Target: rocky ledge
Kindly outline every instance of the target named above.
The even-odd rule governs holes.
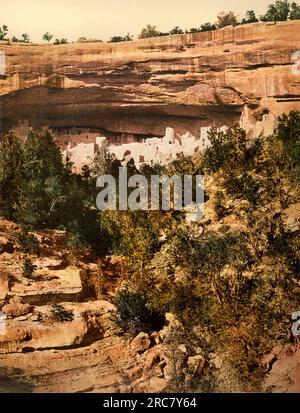
[[[171,126],[180,134],[189,131],[198,137],[200,127],[215,124],[219,126],[238,120],[245,107],[255,111],[257,120],[270,111],[274,116],[295,109],[300,109],[300,76],[292,72],[292,54],[300,48],[300,20],[275,23],[258,23],[226,28],[210,32],[169,36],[115,44],[26,45],[20,45],[0,43],[0,50],[6,54],[6,75],[0,77],[0,104],[3,108],[0,117],[4,128],[15,126],[19,121],[30,120],[30,126],[38,127],[47,125],[54,128],[69,128],[76,126],[101,129],[108,132],[156,136],[163,136],[166,127]]]

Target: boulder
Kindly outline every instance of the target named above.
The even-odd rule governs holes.
[[[12,253],[14,251],[14,247],[12,243],[9,240],[9,239],[4,236],[0,236],[0,254],[7,252],[8,253]]]
[[[34,307],[33,306],[29,304],[15,303],[11,303],[4,305],[2,308],[3,313],[8,317],[6,318],[14,318],[27,315],[28,314],[32,312]]]
[[[34,275],[37,278],[28,283],[24,278],[16,283],[11,287],[10,294],[12,296],[17,296],[21,298],[22,302],[37,305],[42,305],[46,303],[53,303],[67,301],[71,301],[78,302],[82,296],[83,290],[83,281],[86,275],[84,270],[71,266],[64,269],[54,270],[55,269],[42,268],[36,271]]]
[[[272,351],[273,364],[269,373],[264,381],[263,386],[263,390],[267,392],[284,393],[300,393],[300,347],[298,343],[294,345],[288,345],[279,355],[278,351]],[[274,356],[278,357],[277,360],[275,358],[274,360]]]
[[[200,373],[203,369],[205,364],[205,359],[200,355],[196,355],[188,358],[187,363],[188,369],[189,369],[191,373],[196,374]]]
[[[71,314],[73,318],[68,321],[61,320],[53,315],[53,307],[49,305],[38,307],[38,312],[34,313],[33,317],[21,318],[16,318],[27,314],[33,307],[27,304],[23,304],[19,302],[17,296],[1,309],[8,318],[14,318],[11,320],[7,320],[6,331],[6,335],[1,337],[0,342],[0,353],[5,354],[21,352],[28,348],[35,350],[47,348],[52,348],[71,347],[75,345],[83,345],[87,342],[93,342],[103,339],[105,335],[109,337],[117,333],[113,324],[109,319],[109,312],[113,306],[105,301],[97,301],[78,303],[60,303],[61,306]]]
[[[180,344],[178,347],[178,350],[185,355],[187,355],[188,352],[186,346],[184,344]]]
[[[157,377],[152,377],[149,381],[149,386],[148,384],[147,392],[154,393],[160,393],[164,391],[168,384],[168,382],[166,379]]]
[[[170,313],[166,313],[165,317],[167,325],[166,324],[160,332],[159,330],[159,337],[162,342],[166,341],[170,337],[171,337],[174,332],[178,332],[182,329],[182,325],[176,318],[174,314]]]
[[[9,279],[7,277],[3,278],[5,277],[1,278],[0,279],[0,302],[5,300],[6,297],[9,291]]]
[[[289,206],[289,208],[288,208],[283,211],[284,215],[284,227],[286,231],[295,232],[299,230],[300,226],[300,203],[296,203]]]
[[[162,357],[160,353],[159,349],[155,348],[149,350],[145,356],[144,368],[145,370],[149,370],[153,368],[154,366],[158,365],[161,361]]]
[[[149,349],[150,345],[151,344],[150,339],[147,333],[141,332],[133,339],[130,345],[131,349],[136,353],[141,354],[147,350]]]
[[[219,355],[213,354],[213,355],[210,362],[211,366],[212,366],[217,369],[221,369],[221,366],[222,368],[224,362],[223,358]]]
[[[37,270],[44,268],[55,269],[59,269],[64,266],[64,261],[61,259],[54,259],[46,257],[45,258],[41,258],[34,261],[33,264],[34,265],[37,267]]]

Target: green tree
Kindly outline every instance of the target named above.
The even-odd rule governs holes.
[[[28,230],[26,227],[22,227],[21,231],[16,234],[17,243],[18,242],[20,246],[22,251],[26,254],[34,254],[39,256],[41,252],[41,250],[38,239],[37,238],[34,234],[28,232]]]
[[[289,175],[295,178],[295,182],[299,182],[300,176],[300,112],[291,111],[288,115],[285,114],[280,117],[278,121],[278,127],[276,132],[276,136],[283,144],[283,154],[286,161],[285,166],[287,168]]]
[[[55,39],[54,44],[54,45],[67,44],[68,42],[69,41],[65,38],[60,38],[62,39]]]
[[[88,42],[88,38],[84,36],[81,36],[81,38],[80,36],[76,42],[79,43],[87,43]]]
[[[277,0],[274,4],[270,4],[267,11],[265,15],[261,16],[260,19],[262,21],[286,21],[288,18],[290,11],[290,5],[288,1],[286,0]]]
[[[217,18],[218,20],[216,24],[218,28],[221,28],[232,25],[232,26],[236,26],[239,24],[237,15],[232,11],[225,12],[223,11],[217,15]]]
[[[211,31],[216,30],[216,25],[212,24],[208,22],[209,23],[205,23],[200,26],[200,31],[203,32]]]
[[[53,34],[52,36],[49,32],[45,32],[47,33],[44,33],[43,38],[42,36],[43,40],[44,40],[48,42],[48,43],[52,40],[53,36]]]
[[[88,39],[87,37],[83,36],[81,36],[81,38],[80,36],[76,42],[77,43],[98,43],[98,42],[102,43],[102,40],[98,39]]]
[[[0,210],[4,217],[8,219],[14,219],[17,208],[18,208],[20,193],[22,185],[22,177],[23,155],[21,142],[11,133],[7,134],[1,139],[0,148]]]
[[[123,37],[124,41],[132,41],[133,40],[133,36],[128,32],[124,37],[124,39]]]
[[[300,6],[293,2],[292,4],[291,2],[290,13],[289,18],[292,20],[296,20],[300,19]]]
[[[143,39],[148,38],[155,37],[160,35],[160,32],[158,31],[156,26],[148,24],[145,28],[142,29],[140,34],[139,37],[138,35],[139,39]]]
[[[123,42],[124,40],[125,39],[121,36],[113,36],[112,38],[111,36],[110,42],[112,43]]]
[[[111,37],[110,43],[111,41],[111,43],[122,42],[132,41],[133,40],[133,36],[129,33],[127,33],[124,37],[122,36],[115,36]]]
[[[247,24],[251,23],[258,22],[258,20],[254,11],[252,10],[248,10],[247,12],[246,10],[245,16],[242,21],[241,24]]]
[[[6,36],[8,32],[8,27],[5,25],[1,26],[3,27],[0,26],[0,40],[5,40]]]
[[[55,143],[51,134],[47,130],[41,134],[31,131],[24,144],[23,154],[24,158],[22,176],[22,185],[17,216],[19,222],[33,228],[46,227],[52,227],[56,225],[60,222],[60,209],[65,199],[65,187],[66,183],[63,181],[64,171],[60,150]]]
[[[214,173],[222,168],[229,175],[240,168],[243,168],[244,164],[247,138],[244,130],[236,126],[229,129],[225,132],[219,132],[215,129],[211,129],[209,133],[209,138],[211,146],[206,149],[203,160],[203,167]]]
[[[175,26],[171,31],[170,29],[170,33],[171,35],[182,34],[184,33],[182,29],[178,26]]]
[[[23,42],[28,43],[30,42],[30,38],[28,33],[24,33],[22,34]]]

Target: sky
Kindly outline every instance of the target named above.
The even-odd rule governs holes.
[[[131,0],[5,0],[0,0],[0,25],[6,24],[9,29],[9,37],[15,36],[20,37],[22,33],[26,32],[30,35],[30,39],[35,42],[42,42],[42,34],[48,31],[56,38],[66,38],[70,41],[75,41],[81,36],[100,39],[104,41],[109,40],[112,35],[124,35],[128,32],[136,36],[146,24],[152,24],[165,33],[177,25],[184,29],[197,27],[206,22],[215,22],[217,14],[221,11],[233,10],[242,17],[247,9],[254,9],[258,16],[266,11],[267,5],[275,1],[269,0]]]

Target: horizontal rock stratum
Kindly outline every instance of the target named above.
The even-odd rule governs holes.
[[[292,72],[292,54],[300,49],[300,20],[276,23],[258,23],[226,28],[210,32],[168,36],[115,44],[106,43],[55,45],[0,44],[0,50],[6,54],[6,75],[0,77],[0,101],[2,126],[7,129],[23,120],[28,120],[31,126],[70,127],[75,126],[100,128],[107,131],[163,136],[166,126],[172,126],[178,134],[188,131],[197,134],[201,126],[208,126],[214,123],[219,126],[238,120],[246,104],[251,110],[263,108],[276,115],[295,109],[300,109],[300,75]]]

